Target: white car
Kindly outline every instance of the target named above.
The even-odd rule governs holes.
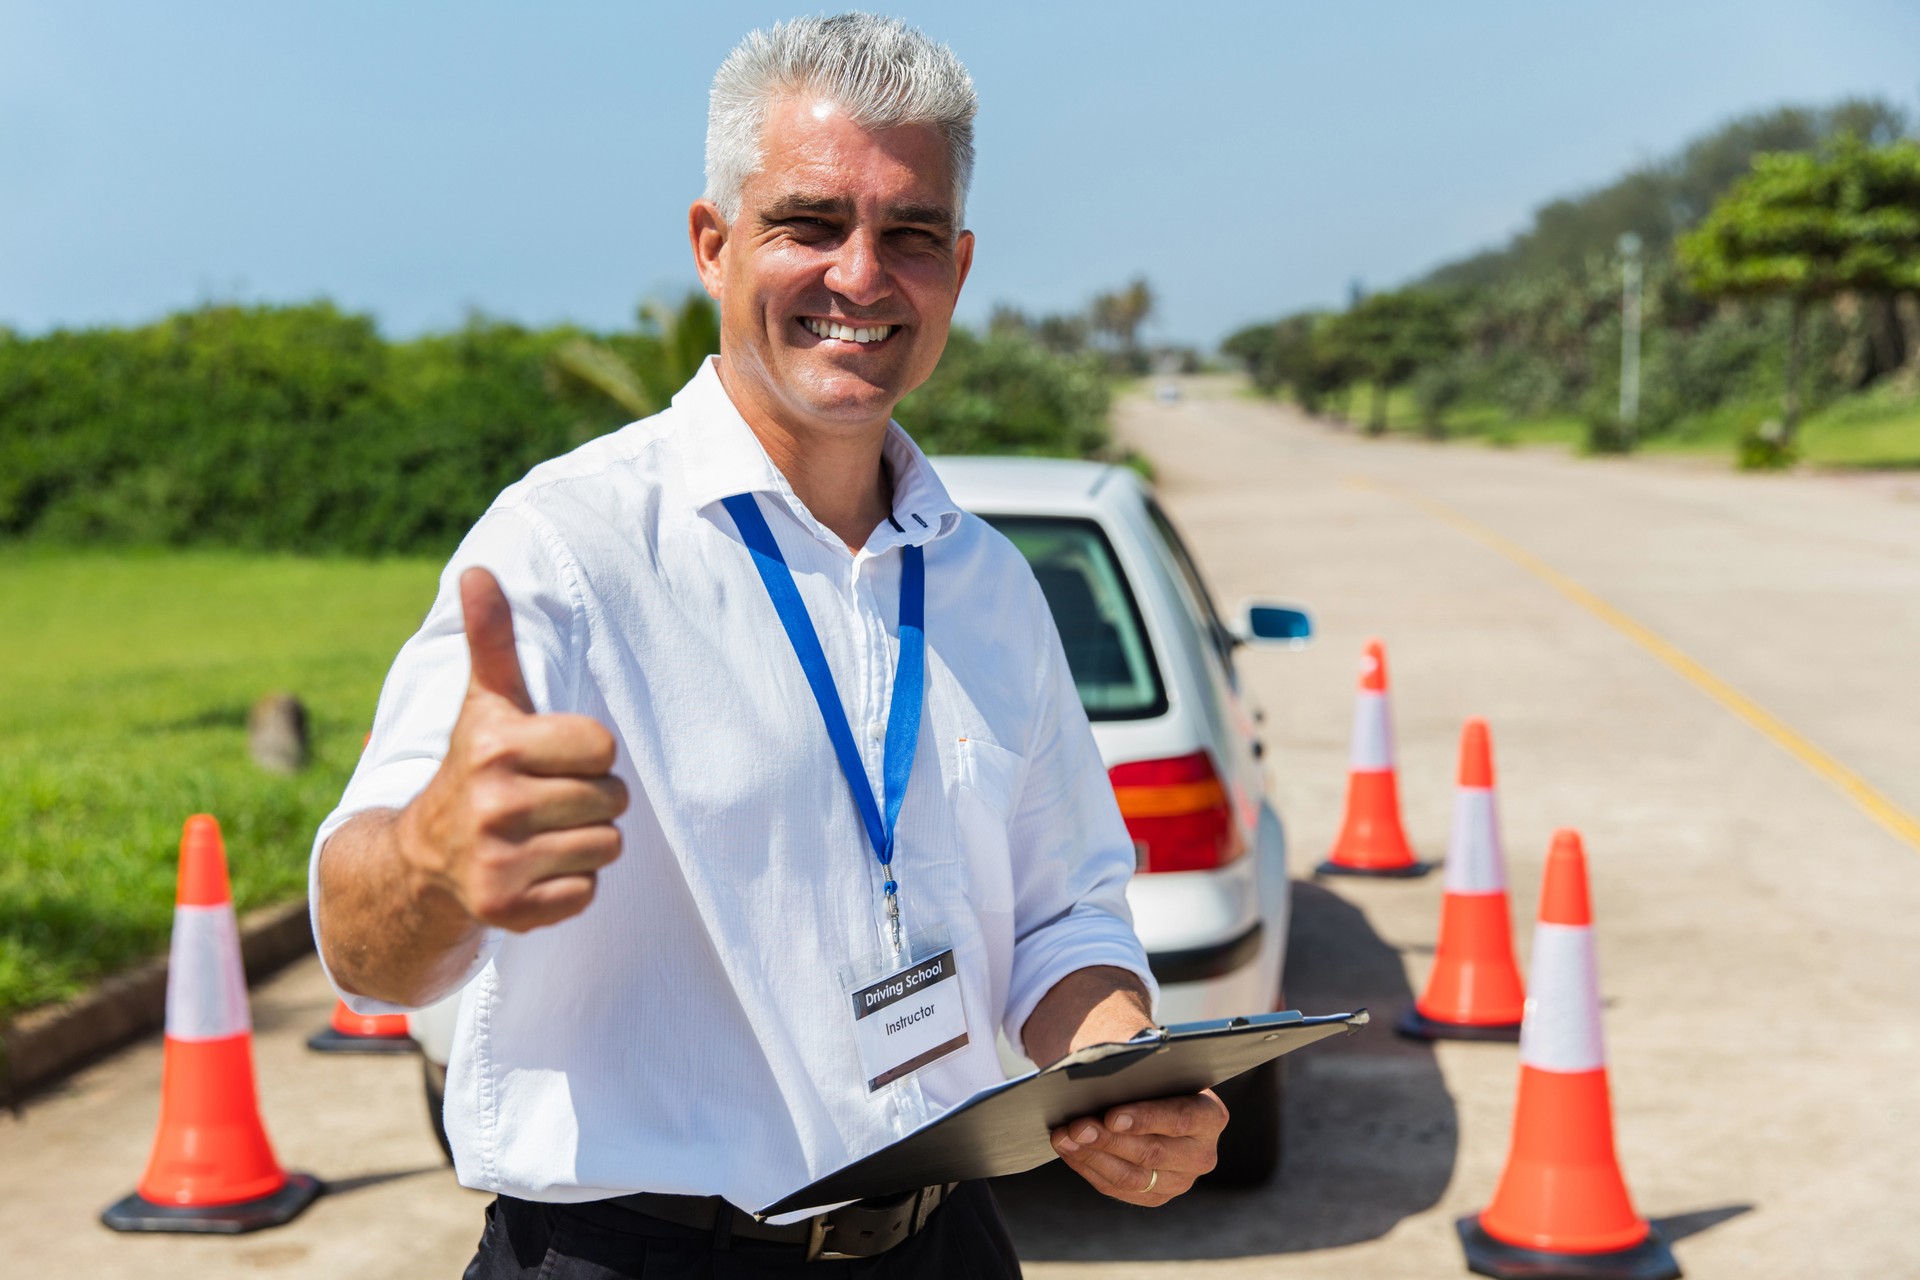
[[[963,457],[932,460],[956,502],[992,523],[1025,554],[1051,607],[1072,673],[1137,851],[1137,872],[1127,896],[1162,994],[1157,1016],[1167,1024],[1279,1010],[1291,905],[1284,829],[1267,795],[1255,716],[1240,690],[1233,659],[1240,646],[1298,648],[1311,636],[1311,620],[1298,608],[1262,601],[1244,603],[1231,625],[1219,615],[1197,566],[1146,484],[1125,467],[1082,461]],[[1278,1059],[1221,1087],[1233,1118],[1223,1136],[1214,1182],[1244,1185],[1265,1181],[1277,1166],[1280,1149],[1282,1061]],[[457,997],[410,1017],[426,1058],[427,1092],[437,1122]],[[1002,1042],[1002,1061],[1011,1076],[1030,1068]]]
[[[1047,597],[1078,689],[1137,852],[1137,872],[1127,891],[1136,926],[1161,989],[1158,1019],[1173,1023],[1268,1012],[1279,1009],[1291,903],[1284,829],[1267,795],[1255,714],[1239,687],[1234,658],[1240,646],[1299,648],[1312,634],[1303,610],[1267,601],[1245,602],[1231,624],[1220,616],[1191,554],[1147,485],[1128,468],[1092,462],[1009,458],[935,458],[934,465],[957,503],[992,523],[1024,553]],[[1215,1182],[1250,1185],[1270,1177],[1280,1156],[1282,1058],[1220,1089],[1233,1117],[1222,1139]]]

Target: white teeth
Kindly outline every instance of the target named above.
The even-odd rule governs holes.
[[[820,337],[866,344],[880,341],[889,336],[897,326],[877,326],[856,328],[834,322],[805,318],[802,323],[811,332]]]

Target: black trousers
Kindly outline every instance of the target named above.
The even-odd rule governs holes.
[[[729,1280],[891,1280],[911,1277],[926,1280],[1018,1280],[1019,1262],[987,1183],[963,1183],[947,1197],[919,1232],[881,1256],[848,1261],[805,1261],[797,1247],[737,1239],[718,1246],[713,1233],[642,1217],[611,1206],[546,1204],[499,1196],[488,1206],[484,1234],[463,1280]]]

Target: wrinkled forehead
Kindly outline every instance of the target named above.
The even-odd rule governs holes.
[[[837,209],[882,212],[911,221],[956,222],[954,178],[946,140],[938,128],[927,124],[866,126],[829,100],[796,96],[776,100],[769,108],[760,141],[760,165],[744,184],[743,195],[749,205],[761,210],[776,204],[801,212]]]

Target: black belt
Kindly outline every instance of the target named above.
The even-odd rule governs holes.
[[[806,1261],[858,1259],[884,1253],[919,1231],[957,1184],[931,1186],[892,1197],[863,1200],[802,1221],[779,1225],[761,1222],[721,1198],[651,1193],[636,1193],[596,1202],[681,1226],[714,1232],[716,1247],[724,1248],[731,1238],[792,1245],[803,1250]]]

